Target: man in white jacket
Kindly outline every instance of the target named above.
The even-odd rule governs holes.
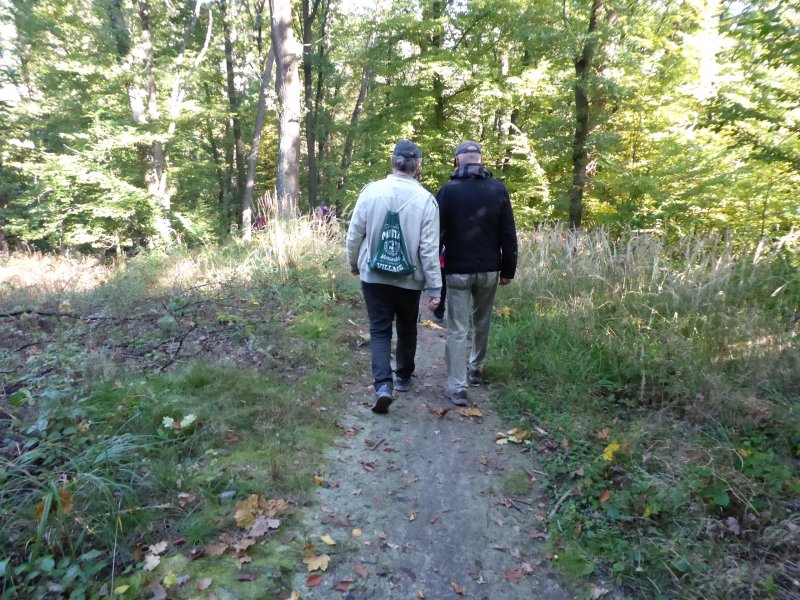
[[[439,261],[439,215],[436,200],[418,181],[421,163],[421,152],[416,143],[403,139],[395,145],[392,157],[392,173],[385,178],[368,184],[359,195],[348,230],[346,246],[349,265],[352,273],[360,278],[369,319],[375,398],[371,411],[384,415],[393,401],[393,391],[409,391],[414,370],[420,295],[424,288],[428,310],[433,310],[439,305],[441,284]],[[380,243],[384,222],[389,211],[397,212],[409,259],[415,268],[412,274],[399,276],[369,268],[370,260]],[[397,335],[395,380],[391,368],[392,327],[396,320]]]

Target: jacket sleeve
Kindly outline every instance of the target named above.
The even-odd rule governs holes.
[[[423,213],[421,227],[419,250],[419,259],[424,273],[425,283],[425,295],[438,298],[441,294],[442,281],[441,276],[441,270],[439,262],[439,211],[437,203],[433,197],[429,195]]]
[[[501,209],[500,228],[501,264],[500,277],[506,279],[513,279],[515,275],[517,264],[517,255],[518,249],[514,215],[507,189],[504,188],[504,196]]]
[[[366,227],[365,210],[362,193],[357,200],[348,229],[346,241],[346,253],[347,259],[351,272],[355,272],[359,271],[358,259],[361,246],[364,242],[366,235]]]

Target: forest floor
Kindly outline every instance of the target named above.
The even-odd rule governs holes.
[[[368,346],[365,346],[345,390],[345,408],[338,421],[342,436],[334,442],[318,493],[318,504],[306,513],[300,528],[314,548],[307,547],[309,556],[330,556],[328,570],[297,573],[293,586],[305,599],[442,598],[470,597],[497,600],[517,598],[565,599],[574,597],[554,574],[545,548],[547,512],[537,480],[536,443],[497,443],[496,437],[511,427],[498,415],[491,400],[491,384],[469,388],[470,407],[458,408],[445,398],[444,329],[426,320],[419,328],[416,369],[411,392],[397,393],[387,416],[370,412],[373,395]]]

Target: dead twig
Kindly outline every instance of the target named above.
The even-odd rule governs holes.
[[[377,449],[380,445],[386,441],[385,438],[383,438],[376,443],[369,449],[373,451]]]
[[[552,518],[557,512],[560,507],[563,503],[572,493],[572,489],[570,488],[560,497],[549,514],[549,518]]]

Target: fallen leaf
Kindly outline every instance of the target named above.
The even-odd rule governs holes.
[[[243,565],[252,563],[252,559],[253,558],[248,555],[243,555],[238,558],[238,567],[240,570],[243,566]]]
[[[302,599],[299,593],[295,591],[293,591],[287,600],[302,600]]]
[[[183,537],[179,537],[173,541],[173,545],[179,547],[187,543],[187,539]]]
[[[590,584],[592,599],[596,600],[608,594],[609,590],[598,586],[594,584]]]
[[[356,528],[352,530],[352,537],[357,538],[362,536],[363,534],[362,530],[358,528]]]
[[[147,554],[145,558],[143,569],[146,571],[151,571],[155,569],[160,563],[160,557],[156,555],[152,554]]]
[[[63,514],[68,514],[73,509],[73,504],[72,495],[66,490],[63,489],[59,491],[60,503],[60,508]]]
[[[205,549],[207,554],[211,557],[221,556],[225,551],[228,547],[228,545],[223,543],[213,543],[207,545]]]
[[[466,592],[465,588],[461,586],[457,583],[454,581],[450,581],[450,585],[454,592],[459,595],[466,596]]]
[[[167,595],[166,588],[160,584],[158,580],[154,580],[147,588],[150,593],[150,600],[167,600]]]
[[[354,570],[358,576],[363,579],[367,579],[369,575],[368,568],[360,561],[356,561],[354,566]]]
[[[322,486],[324,483],[324,478],[318,475],[314,475],[313,478],[314,483],[318,486]]]
[[[308,576],[305,586],[310,587],[314,587],[319,585],[322,581],[322,576],[319,574],[313,574]]]
[[[424,590],[418,589],[420,590],[416,590],[416,594],[418,599],[424,600],[426,597]]]
[[[486,456],[482,455],[481,455],[479,460],[480,464],[485,465],[488,463],[488,460]]]
[[[114,595],[122,595],[131,587],[128,585],[123,585],[116,587],[113,591]]]
[[[438,520],[439,517],[437,516],[435,516],[430,519],[430,524],[435,524]]]
[[[307,571],[314,571],[319,570],[326,571],[330,560],[330,556],[326,554],[322,554],[317,556],[309,556],[303,559],[303,561],[307,566]]]
[[[599,493],[598,498],[601,503],[603,503],[609,500],[610,496],[610,493],[606,488]]]
[[[383,531],[378,533],[377,537],[382,540],[386,540],[388,537],[388,535],[384,532]]]
[[[478,407],[463,407],[457,409],[457,412],[462,415],[468,417],[480,417],[484,415]]]
[[[253,582],[256,578],[256,576],[252,574],[240,574],[237,578],[238,581]]]
[[[237,543],[232,546],[237,552],[243,552],[256,543],[255,539],[251,537],[245,537]]]
[[[738,535],[741,533],[741,528],[739,523],[736,518],[731,516],[726,519],[726,523],[728,530],[732,532],[733,534]]]
[[[163,541],[156,544],[149,546],[148,551],[149,553],[159,555],[165,551],[167,547],[167,541]]]
[[[429,412],[434,415],[441,419],[442,418],[448,413],[450,409],[448,408],[436,408],[428,407]]]
[[[209,577],[207,577],[198,581],[196,585],[196,589],[200,591],[206,590],[212,583],[213,579]]]
[[[258,506],[259,496],[253,493],[250,497],[237,503],[236,506],[235,519],[238,527],[246,529],[250,527],[255,523],[256,517],[256,511],[258,511]]]
[[[596,433],[597,438],[602,441],[607,441],[610,434],[610,427],[606,427],[601,430],[597,430]]]
[[[419,511],[411,511],[408,519],[410,521],[414,521],[416,518],[417,512]]]
[[[338,582],[334,588],[335,591],[342,592],[348,592],[354,581],[353,579],[343,579]]]
[[[369,472],[373,472],[375,470],[376,464],[373,462],[367,462],[361,461],[360,463],[364,468],[366,470]]]
[[[608,445],[603,452],[603,459],[609,462],[613,461],[614,455],[621,447],[618,441],[614,441]]]
[[[507,570],[504,574],[506,579],[510,582],[514,584],[518,584],[520,580],[524,577],[524,573],[519,569],[514,568]]]

